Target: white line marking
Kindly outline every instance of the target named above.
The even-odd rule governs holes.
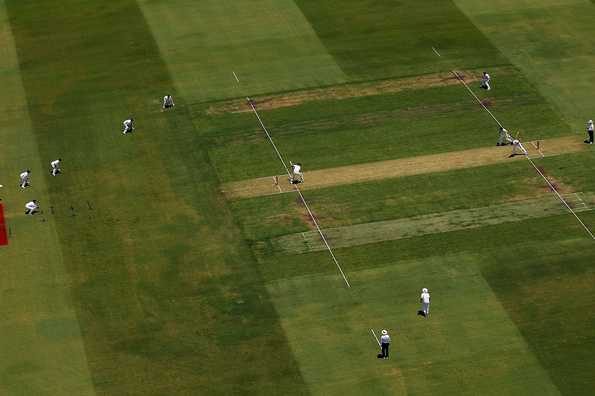
[[[235,72],[233,70],[232,72],[234,77],[237,83],[238,83],[240,82]]]
[[[372,330],[374,329],[370,329],[370,331],[375,339],[379,347],[381,344],[374,331]]]
[[[440,57],[441,57],[441,55],[433,46],[432,49],[437,56]]]
[[[579,217],[566,201],[551,183],[547,177],[543,174],[535,164],[532,158],[528,155],[524,155],[535,170],[544,180],[553,192],[559,199],[562,203],[573,215],[582,226],[591,238],[595,241],[595,236]],[[504,128],[500,122],[492,113],[481,101],[473,91],[469,87],[459,74],[453,70],[452,72],[457,78],[465,87],[468,91],[486,111],[494,120],[501,128]]]
[[[329,244],[318,223],[298,186],[294,184],[291,184],[299,195],[302,202],[307,210],[309,215],[313,222],[319,234],[344,280],[348,288],[351,288],[350,284],[345,274],[333,252]],[[252,101],[250,98],[246,98],[258,120],[262,128],[275,151],[285,170],[289,178],[291,178],[291,174],[287,165],[263,122]]]

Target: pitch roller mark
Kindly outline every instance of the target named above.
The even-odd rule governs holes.
[[[534,169],[543,179],[551,190],[561,202],[576,219],[592,240],[595,240],[595,236],[567,202],[544,174],[536,165],[531,156],[527,154],[525,157]],[[474,98],[491,117],[496,122],[499,127],[504,128],[504,126],[471,89],[458,72],[454,70],[450,71],[466,89],[470,95]],[[441,55],[432,47],[435,53],[439,56]]]

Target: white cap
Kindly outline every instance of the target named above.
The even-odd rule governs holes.
[[[383,329],[381,333],[384,335],[387,335],[388,334],[387,330]]]
[[[428,289],[426,288],[422,288],[422,292],[425,293],[429,292],[428,291]]]
[[[589,120],[588,122],[589,124],[593,124],[593,120]]]

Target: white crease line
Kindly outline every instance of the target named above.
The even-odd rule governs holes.
[[[299,195],[301,200],[304,205],[318,232],[325,245],[344,280],[348,288],[351,288],[350,284],[345,274],[333,252],[315,217],[312,212],[300,189],[296,184],[291,184]],[[251,99],[248,97],[246,99],[250,105],[262,128],[275,151],[285,170],[290,180],[292,177],[288,167],[262,120]]]
[[[374,331],[372,330],[374,329],[370,329],[370,331],[375,339],[379,347],[381,344]]]

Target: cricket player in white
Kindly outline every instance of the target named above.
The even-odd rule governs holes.
[[[587,123],[587,128],[586,128],[588,135],[588,139],[584,141],[585,143],[589,144],[593,144],[594,140],[594,125],[593,120],[589,120]]]
[[[171,95],[167,95],[163,97],[163,103],[162,107],[165,111],[165,109],[173,108],[175,105],[173,101],[173,99]]]
[[[524,155],[528,155],[528,153],[521,143],[518,139],[514,139],[512,142],[512,146],[513,146],[511,155],[508,157],[512,157],[518,154],[517,151],[520,151],[520,154]]]
[[[430,295],[427,288],[423,288],[420,297],[420,301],[422,305],[422,311],[426,319],[429,315],[430,301]]]
[[[497,146],[504,146],[508,144],[512,143],[513,140],[506,129],[502,127],[500,127],[499,132],[499,138],[497,144]]]
[[[291,163],[292,171],[292,176],[290,182],[290,183],[294,184],[303,183],[304,179],[303,173],[301,171],[301,164],[297,163],[295,164]]]
[[[483,74],[480,87],[481,88],[488,90],[492,89],[491,88],[490,83],[490,77],[488,73],[484,71]]]
[[[56,176],[59,173],[61,173],[60,164],[62,160],[61,158],[55,160],[50,162],[51,169],[50,171],[52,175],[52,176]]]
[[[389,358],[389,348],[391,340],[389,335],[388,334],[387,330],[383,329],[381,333],[382,333],[380,340],[381,346],[381,356],[384,360]]]
[[[39,208],[37,200],[33,200],[31,201],[26,203],[25,206],[26,209],[25,212],[26,215],[33,215],[37,210]]]
[[[20,187],[24,189],[25,188],[29,186],[29,179],[31,171],[27,169],[27,170],[21,173],[20,174]]]
[[[134,118],[131,117],[131,118],[124,121],[123,122],[123,134],[125,134],[133,132],[134,128]]]

